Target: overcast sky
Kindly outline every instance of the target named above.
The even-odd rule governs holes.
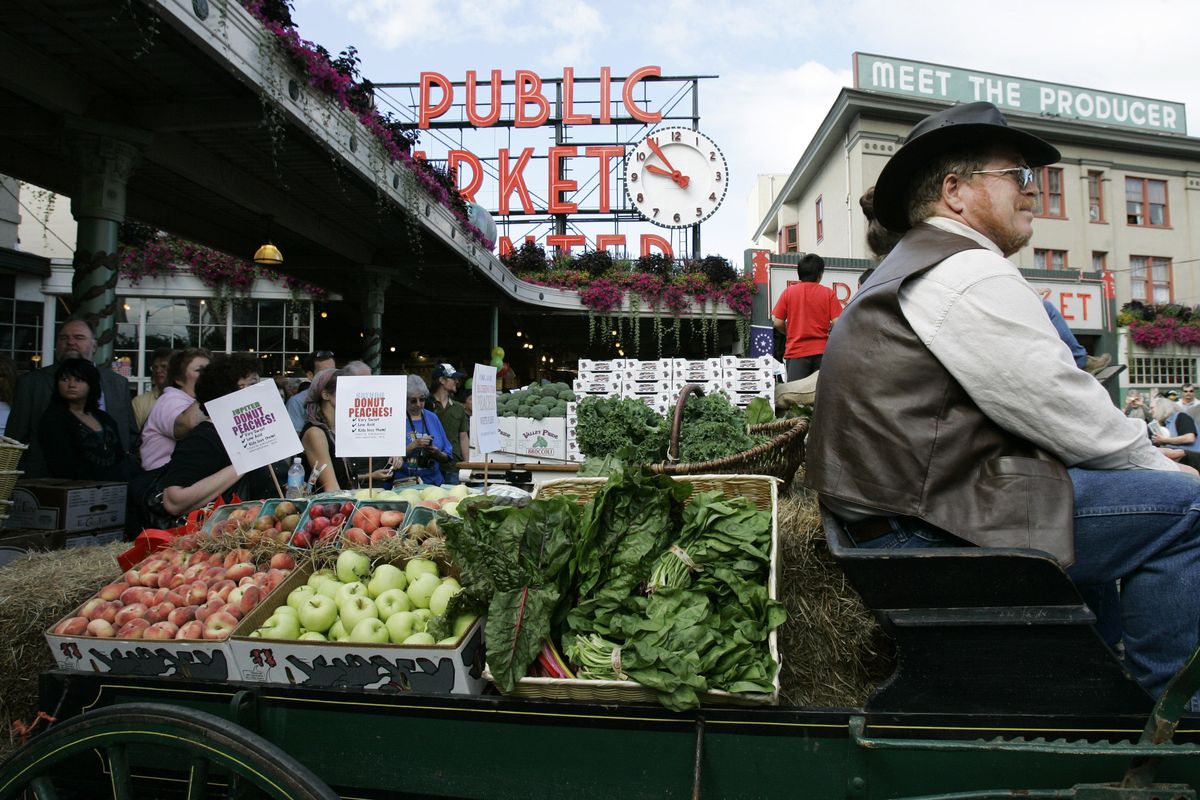
[[[359,49],[363,75],[376,82],[417,82],[421,71],[435,71],[460,81],[468,70],[502,69],[507,80],[517,68],[532,69],[544,77],[561,76],[564,65],[574,67],[577,75],[598,75],[601,65],[622,76],[642,65],[660,65],[664,75],[716,74],[721,78],[703,83],[701,91],[701,128],[723,148],[732,178],[724,205],[704,226],[704,252],[723,254],[738,264],[749,241],[746,206],[756,174],[790,172],[842,87],[852,85],[852,53],[858,51],[1185,103],[1190,134],[1200,135],[1200,81],[1196,77],[1195,33],[1200,29],[1200,4],[1183,0],[1041,0],[1037,2],[850,0],[839,2],[792,0],[639,0],[296,0],[296,19],[301,35],[336,52],[351,44]],[[495,144],[468,146],[495,154]],[[546,188],[540,169],[534,184]]]

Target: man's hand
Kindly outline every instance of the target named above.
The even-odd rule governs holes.
[[[1200,473],[1194,468],[1182,463],[1180,463],[1177,465],[1180,472],[1191,475],[1200,477]]]

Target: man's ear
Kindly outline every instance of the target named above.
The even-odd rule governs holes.
[[[943,178],[941,193],[941,198],[944,205],[957,214],[961,214],[965,206],[962,192],[968,183],[955,173],[950,173]]]

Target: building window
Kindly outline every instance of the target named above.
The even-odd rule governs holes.
[[[1043,167],[1040,171],[1038,186],[1039,197],[1038,208],[1038,215],[1044,217],[1065,218],[1065,206],[1063,200],[1063,172],[1061,168],[1049,167]]]
[[[1107,270],[1107,253],[1102,251],[1092,251],[1092,272],[1103,272]]]
[[[1144,256],[1130,256],[1131,299],[1154,304],[1169,303],[1173,300],[1172,269],[1171,260],[1167,258]]]
[[[233,310],[233,351],[254,354],[259,359],[261,376],[286,373],[290,364],[294,367],[295,357],[310,353],[311,304],[277,300],[259,300],[234,304]]]
[[[1169,213],[1166,181],[1162,180],[1126,177],[1126,203],[1127,223],[1134,226],[1165,227],[1169,226]]]
[[[1087,177],[1089,221],[1101,223],[1105,222],[1103,195],[1103,173],[1099,171],[1088,171]]]
[[[41,366],[41,333],[43,321],[43,304],[35,301],[24,301],[15,299],[16,281],[13,275],[2,275],[0,279],[0,354],[11,356],[18,371],[32,370]]]
[[[1041,270],[1067,270],[1067,251],[1050,249],[1035,248],[1034,252],[1035,264],[1035,268]]]
[[[1129,384],[1152,387],[1175,386],[1197,382],[1197,360],[1193,357],[1146,356],[1134,354],[1130,359],[1129,376]]]
[[[798,225],[784,226],[781,235],[781,242],[780,253],[798,252]]]
[[[819,196],[815,203],[815,216],[816,238],[816,243],[821,243],[823,239],[823,196]]]

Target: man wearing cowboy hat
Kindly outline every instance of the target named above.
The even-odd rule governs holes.
[[[882,171],[874,189],[877,220],[904,237],[847,306],[828,342],[807,451],[807,483],[842,521],[857,546],[869,548],[959,546],[1030,547],[1051,553],[1087,595],[1100,596],[1122,581],[1120,612],[1129,670],[1156,696],[1196,645],[1200,611],[1200,477],[1158,453],[1148,439],[1144,423],[1124,416],[1093,377],[1078,368],[1048,319],[1038,295],[1008,258],[1029,242],[1037,196],[1034,168],[1059,161],[1059,151],[1036,136],[1011,128],[996,106],[981,102],[954,106],[921,120]]]

